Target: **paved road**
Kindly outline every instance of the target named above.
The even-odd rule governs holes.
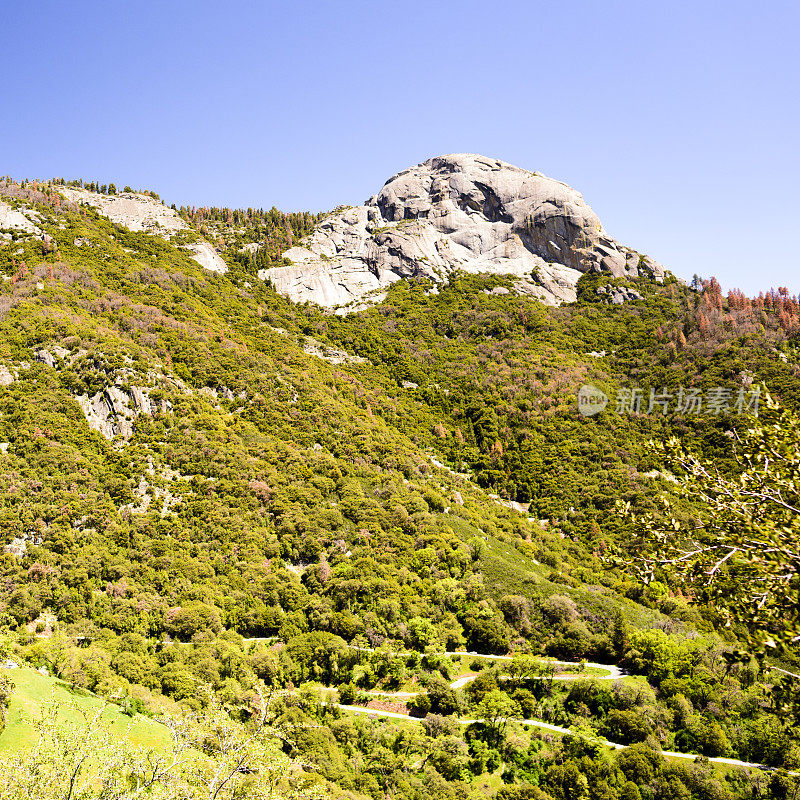
[[[336,704],[338,708],[346,711],[401,720],[409,720],[421,722],[421,719],[405,714],[377,709],[372,709],[359,706]],[[747,762],[736,759],[720,757],[710,757],[709,762],[742,767],[760,769],[768,771],[776,771],[776,768],[753,762]],[[522,724],[562,734],[571,733],[570,729],[545,722],[541,720],[529,719],[520,719]],[[692,760],[698,758],[697,754],[690,754],[671,751],[662,751],[662,756]],[[610,747],[617,750],[627,749],[627,745],[611,742],[606,739],[606,744]],[[482,721],[478,719],[459,719],[460,724],[467,725]],[[788,774],[795,776],[800,773],[790,772]]]
[[[530,676],[525,680],[544,680],[550,677],[554,680],[567,681],[589,678],[596,680],[614,680],[624,676],[626,672],[613,665],[587,664],[587,666],[608,670],[609,674],[588,676],[582,673],[577,673],[549,676]],[[398,692],[375,690],[368,690],[367,694],[393,697],[399,699],[409,699],[417,696],[423,692]],[[458,678],[449,685],[451,689],[461,689],[467,684],[476,679],[477,675],[466,675]],[[507,680],[509,676],[499,676],[499,680]],[[549,662],[560,664],[570,664],[573,662]]]
[[[558,680],[573,680],[585,677],[590,677],[600,680],[616,680],[628,674],[625,670],[616,665],[610,664],[604,664],[593,662],[586,662],[585,667],[605,670],[610,674],[598,676],[587,676],[580,673],[576,673],[558,676],[553,677]],[[511,661],[514,656],[502,655],[492,655],[461,651],[447,651],[444,655],[453,656],[461,656],[474,657],[495,660]],[[542,663],[547,664],[570,666],[575,666],[581,662],[564,661],[541,658]],[[536,679],[544,676],[535,676]]]
[[[787,670],[775,667],[769,667],[769,669],[798,679],[800,679],[800,674],[795,673]]]
[[[586,667],[606,670],[608,674],[602,676],[588,676],[578,673],[552,677],[556,680],[574,680],[586,677],[590,677],[595,680],[616,680],[629,673],[615,665],[587,662]],[[405,714],[362,707],[337,704],[343,710],[371,715],[403,720],[420,720]],[[772,771],[776,769],[762,764],[721,757],[710,757],[709,762]],[[521,719],[522,724],[562,734],[569,733],[570,729],[551,724],[541,720],[529,719]],[[444,656],[470,656],[493,660],[508,661],[512,660],[513,656],[486,654],[463,651],[445,651]],[[408,699],[417,696],[422,692],[385,692],[373,691],[367,693],[401,699]],[[669,751],[662,751],[663,756],[692,760],[696,759],[698,755]],[[461,688],[477,676],[461,676],[449,685],[455,689]],[[628,746],[606,740],[607,746],[619,750],[624,749]],[[543,661],[559,665],[574,665],[580,662],[554,661],[543,659]],[[799,675],[772,666],[773,670],[799,678]],[[374,648],[364,648],[351,645],[352,649],[367,652],[375,652]],[[458,721],[462,724],[471,724],[480,720],[464,719]],[[788,772],[793,776],[800,775],[796,772]],[[411,651],[397,654],[411,655]],[[535,676],[536,680],[546,676]]]
[[[585,667],[604,670],[609,674],[591,676],[580,673],[572,673],[552,676],[553,680],[576,680],[589,677],[596,680],[616,680],[629,674],[617,665],[592,662],[586,662]],[[443,655],[450,656],[471,657],[502,661],[511,661],[514,656],[504,655],[485,654],[463,651],[445,651]],[[580,662],[555,660],[542,658],[541,663],[559,666],[577,666]],[[451,683],[451,688],[458,689],[475,679],[475,675],[463,676]],[[371,692],[377,694],[389,694],[398,698],[418,696],[418,692],[413,693],[403,692],[392,693],[388,692]],[[362,652],[376,652],[375,648],[369,648],[350,645],[350,648]],[[551,676],[531,676],[532,680],[540,680],[547,679]],[[411,655],[413,651],[398,651],[397,655]]]

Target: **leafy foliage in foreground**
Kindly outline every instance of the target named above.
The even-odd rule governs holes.
[[[649,552],[640,563],[649,581],[657,571],[669,576],[669,582],[712,602],[722,611],[728,624],[735,622],[747,628],[750,640],[762,649],[765,644],[790,652],[800,641],[800,421],[797,415],[771,404],[737,438],[738,474],[732,478],[722,476],[714,465],[686,452],[675,438],[662,447],[666,468],[679,472],[678,484],[683,494],[700,512],[689,528],[673,514],[666,529],[650,515],[641,521],[649,536],[642,542]],[[667,494],[662,498],[668,511],[672,502]]]
[[[0,758],[0,799],[19,800],[34,796],[43,800],[71,800],[75,799],[132,800],[137,797],[158,800],[190,800],[204,798],[249,798],[255,800],[282,798],[321,797],[319,790],[302,788],[299,765],[291,763],[276,744],[280,736],[268,723],[269,710],[262,694],[262,705],[255,709],[247,725],[237,722],[211,695],[203,713],[161,718],[158,724],[168,729],[170,745],[166,748],[148,749],[132,745],[126,735],[112,735],[104,724],[102,703],[93,714],[84,713],[78,724],[66,722],[64,710],[56,700],[45,703],[39,717],[33,720],[38,739],[32,749]]]

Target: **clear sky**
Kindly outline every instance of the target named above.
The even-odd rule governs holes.
[[[656,258],[682,277],[717,275],[723,284],[753,292],[782,284],[800,293],[800,101],[800,4],[781,0],[706,2],[496,0],[492,2],[428,0],[250,2],[194,0],[66,2],[0,0],[0,100],[0,172],[17,177],[78,177],[154,189],[169,203],[318,210],[362,202],[396,172],[440,153],[476,151],[565,181],[582,192],[614,237]]]

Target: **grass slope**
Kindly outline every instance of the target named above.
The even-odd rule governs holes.
[[[8,671],[15,685],[8,709],[6,727],[0,735],[0,753],[6,754],[33,745],[37,739],[31,720],[39,715],[45,703],[53,699],[62,704],[61,713],[66,722],[81,722],[85,715],[93,716],[103,703],[102,699],[86,690],[72,687],[63,681],[44,676],[30,668],[21,668]],[[127,738],[135,744],[148,748],[159,748],[167,745],[169,738],[168,730],[152,720],[137,714],[133,718],[122,713],[116,705],[108,705],[103,713],[103,722],[113,734]]]

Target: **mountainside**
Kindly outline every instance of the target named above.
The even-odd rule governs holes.
[[[791,414],[800,410],[800,301],[781,288],[750,299],[711,280],[690,287],[606,237],[580,197],[561,184],[492,161],[466,157],[436,159],[395,178],[366,206],[324,217],[258,209],[169,209],[150,194],[97,192],[59,181],[0,185],[0,659],[47,671],[94,707],[89,691],[158,720],[167,708],[201,716],[213,707],[204,687],[250,728],[264,708],[294,771],[283,789],[306,781],[337,800],[464,800],[673,800],[791,797],[800,763],[800,702],[796,648],[756,650],[746,619],[728,617],[718,596],[659,568],[644,583],[635,572],[648,516],[690,531],[706,509],[680,494],[657,443],[675,438],[735,483],[740,434],[758,422],[734,402],[763,384]],[[288,299],[259,270],[297,270],[278,259],[306,236],[311,279],[334,285],[321,271],[351,259],[372,276],[369,253],[396,259],[409,278],[387,277],[382,303],[355,290],[347,314]],[[559,251],[575,285],[558,307],[542,303],[517,260],[548,266]],[[579,414],[576,393],[587,383],[612,399],[596,417]],[[718,398],[714,411],[662,405],[686,388]],[[732,557],[717,567],[732,585],[755,569]],[[209,245],[226,269],[205,269],[187,245]],[[790,573],[782,618],[796,621]],[[26,670],[18,679],[22,690],[49,682]],[[500,242],[519,239],[521,249],[500,258]],[[341,253],[325,231],[345,231]],[[7,730],[28,730],[28,721],[13,717]],[[405,229],[421,231],[426,257]],[[733,761],[693,763],[694,754]],[[636,391],[639,407],[616,401]],[[765,634],[782,633],[779,614]],[[0,679],[0,721],[7,689]],[[259,771],[236,771],[245,782]]]
[[[438,156],[393,176],[364,206],[343,209],[328,216],[302,245],[288,249],[283,255],[292,264],[260,271],[259,276],[271,280],[278,291],[297,302],[311,301],[330,308],[357,308],[365,301],[376,302],[384,297],[387,286],[401,278],[424,277],[440,282],[455,270],[474,273],[509,274],[519,277],[513,288],[551,304],[575,301],[577,278],[589,271],[603,271],[615,277],[645,276],[663,280],[662,266],[611,238],[578,193],[565,184],[492,158],[468,154]]]
[[[188,231],[189,227],[176,211],[165,206],[154,198],[132,192],[125,192],[111,195],[92,192],[82,188],[63,187],[61,193],[69,200],[94,207],[114,223],[122,225],[134,232],[143,231],[170,238],[176,233]],[[198,239],[194,241],[186,242],[183,246],[193,253],[193,258],[202,266],[210,271],[224,273],[228,267],[209,242]]]

